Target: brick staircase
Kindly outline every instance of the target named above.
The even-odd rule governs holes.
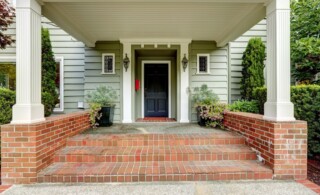
[[[221,133],[174,134],[115,134],[103,135],[99,134],[83,135],[78,135],[68,139],[67,146],[55,154],[54,161],[51,165],[38,174],[38,182],[132,182],[155,181],[199,181],[222,180],[267,179],[272,179],[272,170],[256,161],[256,154],[248,147],[244,145],[245,141],[243,137],[227,132]]]

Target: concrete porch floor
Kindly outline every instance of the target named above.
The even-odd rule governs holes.
[[[227,132],[224,130],[205,127],[200,127],[198,124],[194,123],[185,124],[179,123],[133,123],[131,124],[113,124],[112,126],[108,127],[99,127],[96,129],[90,129],[82,133],[85,134],[181,134],[208,133],[212,134],[213,133],[217,133],[217,134]]]

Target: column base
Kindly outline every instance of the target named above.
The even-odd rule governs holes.
[[[133,123],[133,121],[131,120],[122,120],[123,125],[124,124]]]
[[[293,103],[289,102],[266,102],[264,106],[264,115],[263,119],[270,121],[278,121],[276,122],[283,121],[293,121],[297,120],[294,117],[294,107]]]
[[[183,123],[189,123],[191,122],[187,119],[182,119],[178,122]]]
[[[44,106],[41,104],[23,105],[19,105],[17,104],[13,106],[12,110],[13,114],[13,118],[11,122],[11,124],[29,124],[38,122],[45,121],[44,112]]]

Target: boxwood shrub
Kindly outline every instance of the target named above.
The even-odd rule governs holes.
[[[0,87],[0,109],[1,107],[0,116],[0,125],[9,123],[11,121],[12,117],[12,107],[15,103],[15,92],[5,88]]]
[[[294,112],[295,118],[299,120],[303,120],[308,122],[308,145],[309,155],[313,156],[314,155],[320,155],[320,85],[301,85],[297,86],[291,86],[291,101],[295,104]],[[267,98],[267,90],[264,86],[264,88],[256,88],[254,91],[254,98],[259,102],[259,106],[260,110],[263,108]]]
[[[239,112],[244,112],[255,113],[259,113],[259,105],[258,101],[252,100],[254,101],[241,100],[239,100],[232,103],[232,104],[228,106],[228,108],[230,111]]]

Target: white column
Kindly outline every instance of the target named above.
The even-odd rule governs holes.
[[[123,108],[122,113],[123,111],[123,116],[122,123],[132,123],[132,64],[133,64],[131,56],[131,43],[124,42],[123,45],[123,58],[125,58],[126,53],[129,59],[130,59],[130,62],[129,66],[127,70],[123,67],[123,90]],[[122,66],[124,65],[122,64],[121,64]]]
[[[189,117],[189,74],[189,69],[190,61],[188,65],[184,72],[183,66],[181,62],[185,54],[189,59],[189,43],[191,42],[182,42],[180,46],[180,121],[178,122],[183,123],[188,123],[190,122]]]
[[[18,0],[16,4],[16,53],[17,57],[16,66],[16,76],[17,80],[16,85],[16,103],[13,107],[13,117],[12,124],[32,123],[35,122],[44,121],[44,107],[41,103],[41,5],[35,0]]]
[[[294,115],[294,109],[293,105],[290,101],[290,76],[291,78],[290,69],[290,0],[272,0],[267,6],[267,91],[267,101],[264,106],[265,108],[264,119],[276,121],[291,121],[295,120]]]

